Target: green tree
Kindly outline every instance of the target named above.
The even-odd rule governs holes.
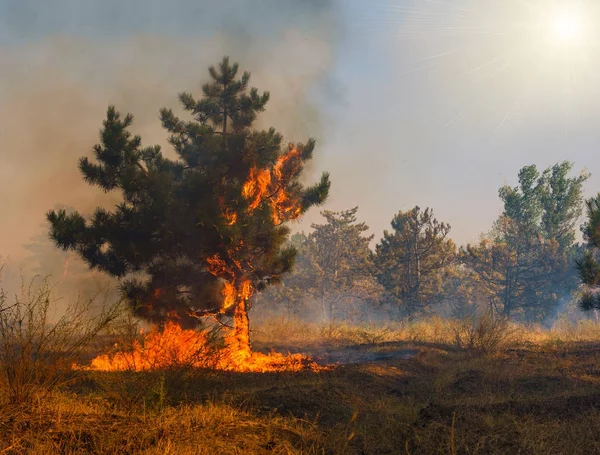
[[[496,224],[494,236],[485,238],[476,245],[469,245],[460,251],[462,260],[476,276],[478,281],[486,291],[490,307],[497,313],[508,317],[518,315],[529,320],[537,319],[547,311],[549,299],[554,303],[557,299],[556,295],[547,296],[543,293],[552,291],[552,285],[559,280],[568,264],[565,256],[559,253],[557,241],[532,240],[518,237],[519,230],[511,218],[502,218]]]
[[[372,255],[369,245],[374,236],[365,234],[369,228],[365,223],[357,221],[356,215],[358,207],[338,212],[324,211],[320,213],[325,219],[325,223],[312,225],[313,230],[309,235],[297,234],[291,237],[299,253],[292,272],[285,276],[281,286],[275,286],[269,289],[266,301],[285,301],[290,313],[299,313],[303,310],[313,315],[321,315],[322,321],[329,322],[331,328],[335,320],[362,317],[366,311],[377,298],[380,291],[373,274]]]
[[[583,291],[579,300],[579,306],[583,311],[600,310],[600,263],[599,259],[600,243],[600,193],[586,201],[587,215],[586,223],[582,227],[582,231],[587,248],[581,258],[577,260],[576,265],[578,272],[579,278],[584,287]]]
[[[40,228],[40,233],[31,237],[28,243],[23,245],[24,249],[30,253],[28,257],[23,260],[23,269],[27,275],[49,278],[53,289],[58,295],[64,296],[75,295],[91,297],[102,290],[114,289],[115,280],[98,271],[91,271],[85,262],[75,253],[71,251],[64,251],[55,247],[52,240],[48,238],[47,232],[48,226],[44,223]],[[72,207],[58,206],[54,209],[69,212],[75,211]]]
[[[378,280],[407,316],[411,317],[425,312],[435,305],[441,303],[444,297],[443,286],[445,275],[456,256],[456,247],[453,241],[447,238],[450,231],[450,226],[435,219],[432,210],[427,207],[423,212],[418,206],[407,212],[399,212],[391,222],[393,232],[384,231],[384,237],[376,247],[375,262]]]
[[[212,81],[202,86],[203,98],[196,100],[188,93],[180,93],[179,98],[184,110],[192,116],[192,120],[182,121],[169,109],[160,110],[161,120],[178,158],[174,160],[163,157],[159,146],[142,147],[142,140],[128,131],[134,119],[129,113],[123,119],[113,106],[109,107],[100,136],[101,143],[93,148],[97,164],[84,156],[78,166],[86,181],[104,191],[121,191],[122,201],[111,211],[100,207],[88,220],[76,212],[68,214],[63,210],[49,212],[50,234],[59,247],[77,252],[90,266],[122,280],[121,289],[137,316],[158,323],[171,319],[192,327],[206,314],[225,314],[233,317],[233,330],[230,342],[234,349],[249,353],[248,299],[254,291],[280,279],[281,275],[290,269],[296,252],[293,247],[285,246],[289,231],[284,222],[300,216],[311,206],[320,204],[326,199],[330,184],[327,173],[316,186],[304,187],[299,181],[304,165],[313,157],[314,141],[283,147],[283,137],[273,129],[258,131],[251,128],[257,114],[265,109],[270,95],[249,87],[250,74],[246,71],[238,79],[238,63],[232,65],[226,56],[218,66],[209,69]]]
[[[567,162],[561,162],[545,170],[540,179],[540,200],[542,208],[541,229],[545,238],[557,240],[561,249],[570,254],[577,250],[575,228],[582,214],[583,206],[583,185],[591,175],[583,171],[576,177],[568,177],[574,164]]]
[[[447,268],[443,282],[443,295],[444,313],[448,316],[457,319],[461,319],[474,316],[488,309],[487,295],[480,280],[473,274],[469,268],[459,261],[456,261]]]
[[[290,239],[291,246],[296,249],[297,253],[292,270],[284,276],[279,284],[268,288],[259,296],[255,298],[261,302],[261,308],[278,313],[284,307],[288,317],[292,315],[298,316],[302,311],[307,310],[314,315],[314,310],[309,303],[316,298],[318,285],[321,276],[321,272],[313,251],[309,246],[308,236],[303,232],[292,235]]]
[[[306,248],[318,267],[319,277],[315,290],[321,305],[324,320],[332,324],[338,315],[342,317],[347,316],[352,308],[356,309],[357,303],[367,301],[373,298],[374,288],[372,261],[372,256],[369,245],[374,235],[363,235],[370,228],[363,222],[357,222],[357,207],[339,212],[329,211],[320,212],[327,222],[320,224],[312,224],[313,231],[308,237]]]
[[[575,177],[568,177],[573,165],[568,162],[561,162],[547,169],[540,175],[535,165],[523,167],[519,173],[519,185],[515,187],[504,186],[498,191],[505,208],[491,231],[478,245],[469,245],[462,249],[461,258],[477,277],[487,291],[490,306],[503,315],[516,317],[531,321],[541,321],[554,311],[559,301],[567,297],[576,286],[573,262],[577,250],[574,228],[581,214],[583,201],[582,188],[589,175],[583,172]]]

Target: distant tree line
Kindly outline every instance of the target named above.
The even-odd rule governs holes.
[[[517,187],[503,186],[498,192],[504,208],[489,231],[476,243],[457,247],[450,237],[451,225],[437,220],[432,209],[418,207],[396,213],[391,222],[392,231],[385,231],[373,251],[369,246],[374,237],[366,233],[369,228],[357,219],[358,207],[338,212],[323,211],[324,224],[312,224],[312,232],[295,234],[290,241],[299,252],[293,271],[282,279],[281,285],[270,288],[261,299],[264,305],[282,306],[289,312],[318,314],[322,320],[361,319],[376,307],[384,307],[399,318],[415,318],[442,311],[451,316],[460,317],[483,310],[524,322],[543,322],[554,315],[560,305],[577,297],[580,281],[579,270],[589,285],[600,285],[600,266],[590,246],[600,248],[600,197],[588,202],[588,211],[593,222],[582,229],[589,245],[578,244],[576,234],[584,206],[583,185],[590,174],[571,175],[573,163],[561,162],[541,172],[533,165],[520,169]],[[600,308],[600,293],[583,293],[582,309]]]

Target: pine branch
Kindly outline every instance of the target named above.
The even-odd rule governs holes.
[[[147,170],[143,167],[139,161],[135,161],[136,166],[143,172],[146,178],[150,177],[149,176],[149,174]]]

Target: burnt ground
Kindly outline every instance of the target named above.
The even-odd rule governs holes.
[[[317,364],[325,366],[326,365],[337,364],[341,365],[400,360],[406,360],[415,356],[419,353],[418,349],[407,347],[406,343],[402,342],[387,342],[383,343],[377,343],[359,344],[347,346],[339,346],[323,344],[307,348],[303,348],[288,346],[267,347],[258,345],[257,350],[267,354],[271,349],[281,352],[299,353],[307,356],[313,359]]]
[[[317,363],[322,365],[335,364],[343,364],[341,365],[368,363],[401,360],[406,360],[416,356],[420,351],[416,349],[408,349],[394,343],[386,346],[369,344],[345,347],[308,351],[303,353],[315,359]]]
[[[323,366],[334,364],[342,365],[410,359],[418,354],[419,350],[412,344],[402,341],[395,341],[374,343],[340,343],[333,342],[307,343],[303,345],[282,342],[276,343],[259,342],[253,342],[253,348],[260,352],[267,353],[271,351],[294,354],[299,353],[311,358],[318,364]]]

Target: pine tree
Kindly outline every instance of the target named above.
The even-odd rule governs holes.
[[[292,234],[289,243],[296,249],[297,253],[292,270],[282,278],[282,282],[275,286],[271,286],[260,296],[261,308],[279,313],[282,304],[288,316],[293,315],[297,316],[306,309],[312,316],[316,310],[309,305],[316,297],[316,291],[321,275],[320,269],[313,251],[309,246],[308,236],[304,232]]]
[[[549,296],[543,293],[552,290],[551,286],[562,274],[568,265],[565,256],[561,255],[556,241],[538,241],[519,236],[520,230],[514,220],[503,216],[496,224],[494,234],[483,239],[476,245],[468,245],[461,250],[461,260],[473,273],[486,292],[489,305],[495,312],[507,317],[513,316],[535,321],[548,312],[551,304],[556,301],[556,296]]]
[[[315,141],[283,147],[283,137],[273,129],[258,131],[251,128],[257,114],[264,110],[269,98],[269,92],[261,94],[254,88],[249,88],[250,74],[246,71],[238,79],[238,65],[225,57],[218,66],[209,69],[212,81],[202,86],[203,97],[197,101],[190,93],[181,93],[178,100],[193,119],[188,121],[181,120],[169,109],[160,110],[161,124],[170,134],[169,141],[178,156],[174,161],[164,157],[159,146],[143,147],[141,137],[131,135],[132,115],[121,116],[113,106],[109,107],[100,136],[101,143],[93,148],[97,164],[86,157],[80,159],[79,168],[87,182],[105,191],[121,191],[122,201],[111,211],[99,207],[88,220],[76,212],[68,214],[65,210],[49,211],[50,235],[59,247],[77,252],[89,265],[121,280],[121,290],[137,316],[156,323],[175,320],[185,327],[196,326],[202,317],[209,314],[225,314],[233,317],[234,330],[230,340],[234,349],[249,353],[248,300],[254,291],[278,280],[292,265],[296,249],[284,245],[290,232],[285,222],[300,217],[309,207],[325,202],[330,184],[328,174],[324,174],[318,184],[306,188],[298,181],[305,163],[312,158]]]
[[[587,214],[587,221],[582,230],[587,247],[583,257],[577,260],[576,265],[581,282],[584,286],[584,290],[579,300],[579,306],[583,311],[600,310],[600,263],[599,259],[600,243],[600,193],[586,202]]]
[[[364,222],[358,222],[356,215],[358,207],[349,210],[320,212],[325,219],[324,223],[312,224],[313,231],[309,234],[295,234],[292,238],[299,253],[292,272],[283,278],[281,286],[272,287],[268,293],[267,300],[287,303],[289,309],[297,313],[304,309],[312,315],[320,315],[323,322],[330,322],[330,329],[337,318],[347,319],[354,316],[360,316],[363,310],[376,300],[379,293],[379,289],[373,274],[372,253],[369,247],[373,235],[364,235],[369,228]]]
[[[372,254],[369,245],[374,236],[365,234],[370,228],[363,222],[358,222],[356,215],[358,207],[337,212],[324,210],[321,214],[325,219],[324,223],[312,224],[313,231],[308,235],[301,233],[291,237],[299,252],[292,272],[282,280],[282,285],[271,287],[264,301],[285,302],[290,312],[299,313],[304,310],[312,316],[321,316],[322,322],[329,322],[330,330],[337,319],[361,318],[378,299],[381,290],[373,274]]]
[[[114,280],[99,271],[91,271],[87,265],[76,253],[55,248],[54,242],[47,235],[48,225],[45,223],[40,225],[40,232],[30,238],[28,243],[22,246],[30,255],[22,260],[22,266],[27,275],[36,276],[49,279],[55,292],[59,295],[66,297],[77,295],[82,296],[92,296],[101,291],[114,290]],[[59,205],[54,210],[74,211],[73,208]]]
[[[323,319],[330,323],[330,328],[336,318],[336,312],[350,313],[349,308],[359,301],[367,301],[373,297],[374,290],[372,256],[369,245],[374,235],[363,235],[370,228],[363,222],[357,222],[357,207],[339,212],[329,211],[320,212],[327,222],[320,224],[312,224],[313,231],[308,237],[306,248],[313,258],[319,272],[319,277],[314,296],[322,303]]]
[[[456,247],[453,241],[447,238],[450,231],[450,226],[435,219],[432,210],[428,208],[423,211],[418,207],[406,212],[399,212],[392,221],[393,232],[385,231],[383,239],[376,247],[375,263],[379,282],[400,306],[404,313],[410,317],[424,312],[430,307],[441,302],[444,296],[443,287],[444,275],[455,259]]]

